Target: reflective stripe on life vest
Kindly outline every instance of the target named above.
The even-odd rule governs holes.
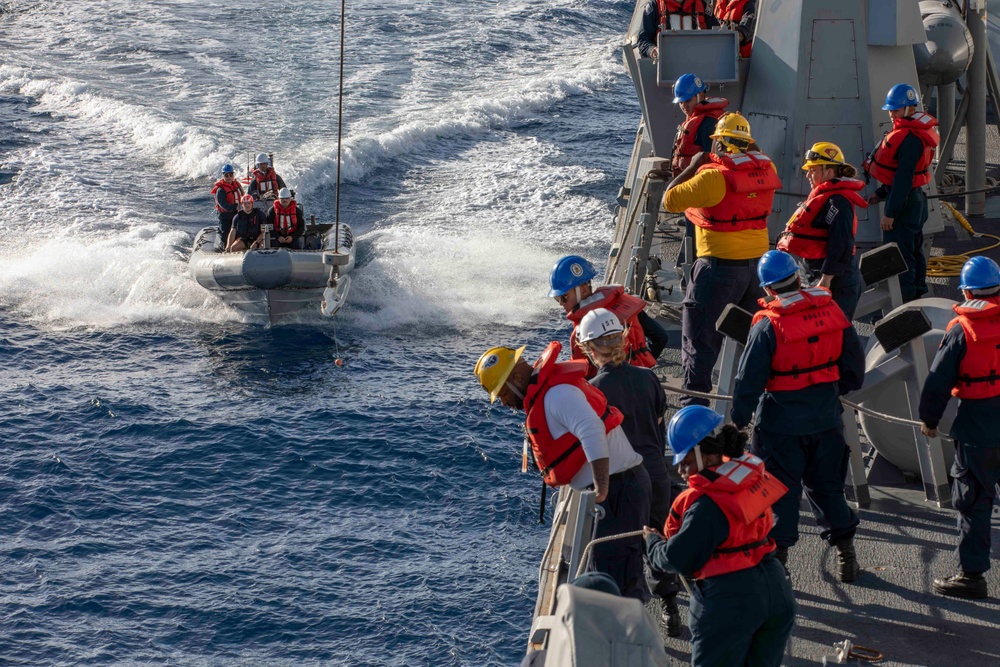
[[[724,98],[714,97],[707,99],[695,106],[691,113],[678,128],[675,138],[671,166],[674,175],[678,174],[690,164],[692,157],[703,150],[696,142],[700,127],[706,118],[718,119],[730,102]]]
[[[709,154],[711,162],[700,167],[698,172],[713,169],[721,171],[726,181],[726,193],[722,201],[714,206],[705,208],[688,208],[685,213],[688,219],[695,225],[717,232],[732,232],[753,229],[766,229],[768,216],[771,211],[775,191],[782,185],[768,157],[762,153],[753,151],[722,156]]]
[[[280,201],[275,201],[273,206],[275,215],[275,231],[284,236],[294,233],[298,226],[296,203],[293,198],[287,207],[282,206]]]
[[[898,153],[904,139],[911,134],[917,136],[923,144],[923,151],[914,171],[912,187],[922,187],[931,181],[930,166],[934,156],[934,150],[940,142],[940,137],[936,128],[939,122],[933,117],[921,111],[909,117],[896,118],[893,122],[893,129],[885,135],[880,143],[866,160],[863,167],[869,175],[885,185],[892,185],[899,162]]]
[[[256,168],[253,171],[253,179],[257,184],[258,194],[263,195],[270,192],[277,194],[279,186],[276,171],[269,167],[267,172],[263,172]]]
[[[226,202],[231,205],[236,206],[239,198],[243,193],[242,185],[234,179],[232,182],[228,182],[223,179],[219,179],[213,186],[211,193],[214,196],[221,188],[225,193]],[[220,207],[216,201],[215,206],[216,210],[220,212],[227,212]]]
[[[951,394],[962,399],[982,399],[1000,396],[1000,296],[967,301],[953,307],[958,316],[949,323],[948,328],[960,323],[964,331],[966,344],[966,352],[959,364],[958,381]]]
[[[638,316],[646,306],[645,301],[635,296],[626,294],[622,285],[609,285],[595,289],[591,295],[581,301],[575,310],[566,316],[574,324],[571,336],[571,359],[589,360],[577,342],[576,333],[578,324],[587,313],[597,308],[604,308],[614,313],[627,327],[626,351],[630,365],[650,368],[656,365],[656,360],[649,351],[644,330],[639,322]]]

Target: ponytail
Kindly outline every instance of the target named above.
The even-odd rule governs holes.
[[[839,166],[837,170],[837,176],[844,178],[851,178],[855,177],[858,173],[857,169],[852,165],[846,163]]]
[[[716,435],[707,437],[699,443],[702,454],[720,454],[732,459],[743,455],[749,439],[747,435],[732,424],[724,424]]]

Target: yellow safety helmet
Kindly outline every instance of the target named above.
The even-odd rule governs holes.
[[[474,371],[478,378],[483,388],[489,392],[492,403],[496,401],[498,395],[521,356],[527,346],[523,346],[515,350],[507,347],[495,347],[490,349],[482,355],[476,364]]]
[[[717,122],[715,131],[709,138],[721,140],[728,148],[732,146],[742,151],[753,141],[749,123],[744,116],[736,112],[730,112],[722,115]]]
[[[808,171],[811,167],[818,166],[840,166],[845,164],[844,154],[838,146],[830,142],[816,142],[805,154],[806,161],[802,167],[802,171]]]

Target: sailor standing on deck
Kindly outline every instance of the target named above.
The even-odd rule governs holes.
[[[933,362],[921,395],[919,410],[923,433],[931,438],[937,435],[937,427],[951,396],[961,399],[951,432],[955,442],[955,456],[951,471],[953,479],[952,498],[954,508],[959,512],[960,539],[956,550],[961,572],[950,577],[934,579],[933,588],[938,594],[963,598],[984,599],[989,595],[984,573],[990,569],[991,513],[1000,476],[1000,363],[1000,268],[992,259],[977,255],[963,265],[959,287],[967,300],[963,304],[953,306],[958,316],[950,322]]]
[[[639,455],[631,446],[621,427],[622,413],[609,405],[603,393],[585,381],[587,363],[579,361],[556,362],[562,345],[553,340],[532,367],[520,358],[525,348],[495,347],[484,353],[475,366],[475,372],[494,403],[499,397],[502,405],[527,412],[525,425],[537,465],[547,485],[554,487],[566,485],[578,490],[593,488],[606,516],[598,522],[596,538],[641,530],[650,516],[650,482]],[[594,546],[593,553],[596,569],[613,577],[624,595],[644,601],[649,597],[643,580],[641,539],[635,538],[608,541]]]
[[[777,558],[786,565],[788,549],[798,541],[799,506],[803,488],[822,531],[820,536],[838,550],[840,581],[854,582],[860,570],[853,541],[859,518],[848,505],[844,493],[850,451],[844,437],[840,396],[862,386],[864,375],[864,352],[858,336],[828,290],[817,287],[801,288],[795,260],[783,251],[770,251],[761,258],[759,269],[760,284],[773,299],[760,301],[763,309],[757,312],[738,369],[733,398],[732,421],[739,429],[748,426],[756,409],[755,427],[750,451],[766,463],[768,471],[788,487],[788,492],[774,506],[775,524],[770,534],[778,547]]]
[[[795,603],[790,583],[774,555],[775,542],[767,536],[772,526],[772,505],[785,491],[785,487],[767,472],[761,459],[743,452],[747,437],[730,424],[722,426],[723,417],[705,406],[688,406],[675,413],[668,427],[668,437],[680,475],[688,482],[688,488],[675,499],[662,535],[647,527],[644,531],[649,558],[655,568],[692,578],[689,623],[692,635],[691,664],[695,667],[779,667],[794,623]]]
[[[604,394],[609,404],[624,415],[622,427],[631,445],[642,457],[642,463],[651,481],[651,507],[648,519],[650,525],[658,526],[663,525],[671,508],[671,482],[665,457],[665,434],[663,418],[667,408],[666,394],[658,378],[651,370],[626,363],[626,330],[618,317],[609,310],[599,308],[589,311],[582,319],[577,331],[579,345],[598,370],[597,375],[589,381]],[[681,629],[680,613],[676,602],[677,584],[673,577],[659,578],[651,577],[646,579],[652,593],[663,600],[663,623],[669,636],[680,636]]]
[[[894,127],[882,140],[864,164],[865,171],[882,184],[869,198],[869,203],[875,205],[880,199],[887,202],[880,222],[884,242],[897,242],[907,267],[907,272],[898,276],[904,301],[918,299],[929,292],[926,283],[927,261],[923,251],[923,226],[928,217],[927,199],[922,187],[930,182],[932,176],[930,170],[935,148],[940,142],[936,119],[924,112],[917,112],[918,94],[911,85],[900,83],[890,88],[882,109],[888,111]]]
[[[818,142],[805,153],[806,160],[802,167],[812,188],[806,201],[800,204],[777,240],[777,248],[805,261],[814,277],[819,274],[818,286],[831,290],[834,300],[842,309],[848,320],[852,320],[862,289],[862,281],[855,255],[855,238],[857,227],[856,206],[867,208],[868,202],[858,194],[865,186],[863,181],[852,178],[858,171],[847,163],[840,148],[831,142]]]
[[[687,73],[680,76],[673,86],[673,103],[677,104],[685,115],[685,121],[677,127],[671,162],[671,176],[678,176],[690,163],[692,158],[700,152],[710,152],[717,122],[730,102],[726,99],[719,97],[707,97],[708,86],[695,74]]]
[[[554,298],[563,308],[573,325],[570,341],[572,359],[589,361],[577,343],[577,326],[587,313],[597,308],[607,309],[615,313],[628,329],[627,347],[626,351],[629,364],[648,368],[655,366],[657,358],[667,344],[668,334],[655,320],[644,312],[645,300],[626,293],[621,285],[609,285],[593,290],[591,282],[597,273],[590,261],[576,255],[569,255],[558,260],[551,271],[549,296]],[[586,377],[593,377],[597,370],[591,363]]]
[[[769,248],[767,221],[775,192],[781,185],[774,166],[765,154],[750,149],[753,142],[748,121],[738,113],[728,113],[719,118],[716,128],[712,154],[700,153],[687,168],[670,183],[662,201],[666,211],[685,212],[687,219],[695,225],[695,246],[697,258],[692,265],[691,277],[685,292],[682,314],[682,362],[685,388],[707,393],[713,388],[712,371],[721,349],[722,335],[715,329],[715,323],[727,305],[733,303],[751,312],[756,309],[756,300],[761,294],[755,275],[758,260]],[[680,401],[685,404],[708,404],[704,399],[685,396]]]

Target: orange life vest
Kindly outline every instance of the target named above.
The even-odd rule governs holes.
[[[733,232],[753,229],[757,230],[766,229],[768,216],[771,211],[775,191],[781,187],[781,183],[768,157],[761,152],[753,151],[722,156],[710,154],[711,162],[700,167],[697,172],[713,169],[721,171],[726,181],[726,194],[722,201],[714,206],[706,208],[688,208],[685,215],[695,225],[717,232]]]
[[[262,196],[269,193],[277,194],[279,187],[277,175],[274,169],[269,167],[267,171],[263,172],[256,168],[253,171],[253,181],[257,183],[257,192]]]
[[[948,330],[957,323],[961,325],[964,331],[966,343],[966,352],[959,364],[958,382],[952,390],[952,395],[962,399],[984,399],[1000,395],[1000,297],[987,297],[989,298],[970,300],[953,307],[958,316],[948,323]]]
[[[661,31],[669,30],[668,20],[667,17],[672,14],[681,15],[688,15],[697,18],[699,28],[703,29],[706,27],[705,18],[705,7],[704,0],[658,0],[658,6],[660,18],[660,27]]]
[[[844,178],[827,181],[814,187],[805,202],[801,203],[786,225],[786,229],[779,237],[776,248],[805,259],[824,259],[826,255],[829,226],[815,227],[812,224],[829,199],[835,195],[842,195],[855,206],[868,207],[867,201],[857,193],[865,187],[864,181]],[[852,237],[857,233],[857,217],[855,212],[853,218]]]
[[[214,197],[221,188],[226,194],[226,202],[235,207],[239,198],[243,193],[243,189],[239,182],[234,179],[232,182],[226,182],[225,179],[219,179],[213,186],[211,193]],[[216,210],[220,212],[227,212],[220,207],[216,201],[215,206]]]
[[[671,164],[673,175],[678,174],[689,165],[692,157],[704,149],[695,142],[701,125],[706,118],[718,119],[730,102],[724,98],[715,97],[707,99],[695,106],[690,115],[678,128],[675,139]]]
[[[284,236],[292,234],[296,231],[298,224],[296,201],[292,199],[287,207],[282,206],[279,200],[273,203],[275,226],[275,230],[279,235]]]
[[[775,543],[767,536],[773,526],[772,505],[787,492],[787,487],[766,471],[762,460],[749,453],[714,467],[705,469],[688,477],[688,488],[675,499],[664,527],[664,534],[668,537],[677,533],[683,522],[683,516],[696,500],[705,495],[712,499],[725,515],[729,523],[729,534],[726,540],[716,548],[708,562],[693,574],[696,579],[703,579],[754,567],[769,553],[775,549]]]
[[[578,438],[569,431],[558,438],[553,438],[547,423],[544,405],[544,397],[551,388],[563,384],[570,384],[582,390],[590,406],[603,421],[606,433],[623,423],[623,415],[617,408],[609,406],[603,393],[585,380],[587,365],[579,361],[556,362],[562,347],[558,341],[552,341],[535,362],[530,382],[523,401],[524,408],[527,414],[525,425],[536,463],[546,484],[553,487],[569,483],[587,461],[586,455]]]
[[[720,22],[734,24],[738,24],[742,21],[744,14],[746,5],[749,0],[717,0],[715,7],[714,13],[716,17]],[[752,48],[752,42],[748,42],[740,47],[740,57],[746,58],[750,56]]]
[[[841,309],[833,300],[830,291],[819,287],[808,287],[796,292],[780,296],[769,302],[760,300],[763,309],[755,314],[752,321],[754,326],[765,317],[769,319],[776,335],[777,345],[771,363],[771,375],[766,386],[766,391],[793,391],[817,384],[840,380],[839,362],[843,342],[842,331],[852,326]]]
[[[649,351],[644,330],[638,320],[639,313],[643,311],[646,305],[643,299],[625,293],[624,287],[617,285],[610,285],[595,289],[593,294],[582,301],[577,308],[566,316],[574,325],[571,335],[571,360],[589,360],[579,345],[576,334],[578,324],[587,313],[597,308],[604,308],[614,313],[628,328],[626,343],[627,360],[632,365],[648,368],[656,366],[656,359]]]
[[[935,148],[940,142],[940,137],[936,128],[938,122],[934,117],[922,112],[917,112],[913,116],[894,119],[893,130],[887,133],[877,147],[864,163],[864,169],[870,176],[887,185],[892,185],[898,165],[898,151],[904,139],[911,134],[917,136],[923,144],[924,149],[914,171],[912,188],[921,187],[930,182],[931,178],[930,166],[932,162]]]

